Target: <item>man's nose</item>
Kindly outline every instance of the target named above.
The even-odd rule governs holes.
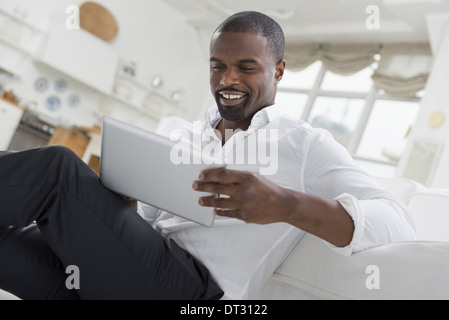
[[[228,69],[224,72],[220,82],[221,85],[226,86],[238,85],[240,84],[240,80],[238,76],[238,74],[235,70],[230,68],[231,69]]]

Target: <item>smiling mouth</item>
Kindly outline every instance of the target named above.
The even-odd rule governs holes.
[[[239,104],[244,101],[247,95],[247,94],[235,92],[219,92],[219,98],[222,105],[227,106],[234,106]]]

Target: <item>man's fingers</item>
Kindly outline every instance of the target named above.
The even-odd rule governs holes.
[[[201,206],[228,209],[235,209],[235,205],[234,200],[230,197],[222,198],[224,197],[218,197],[215,195],[212,196],[202,197],[199,199],[199,203]]]
[[[220,168],[218,169],[209,169],[202,172],[199,177],[199,180],[205,182],[215,182],[229,184],[235,183],[239,183],[242,181],[242,177],[241,177],[243,173],[240,171],[232,170],[225,168]]]
[[[230,196],[234,195],[236,191],[236,185],[230,184],[224,184],[212,182],[209,182],[195,181],[192,187],[194,190],[199,191],[207,192],[217,194],[222,194]]]
[[[214,211],[216,215],[226,217],[232,218],[241,219],[239,212],[237,209],[228,209],[216,208]]]

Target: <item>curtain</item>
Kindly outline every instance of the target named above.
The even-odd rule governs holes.
[[[296,71],[300,71],[306,68],[312,64],[320,58],[319,55],[321,48],[321,44],[306,44],[302,45],[297,45],[289,46],[287,45],[285,49],[285,53],[284,57],[286,61],[286,66],[289,70]]]
[[[429,44],[425,43],[420,43],[416,44],[394,44],[382,46],[377,44],[299,44],[287,45],[285,51],[285,58],[287,62],[287,69],[294,71],[301,71],[316,61],[321,61],[327,70],[340,75],[350,75],[360,71],[373,64],[376,60],[376,55],[380,55],[380,60],[377,68],[374,72],[372,78],[377,87],[392,96],[403,97],[409,97],[413,96],[424,88],[432,65],[432,53]]]
[[[320,58],[326,69],[334,73],[342,75],[350,75],[358,72],[373,64],[375,61],[375,55],[379,53],[380,48],[379,45],[367,45],[348,44],[344,45],[323,45],[320,54]]]
[[[378,67],[372,76],[372,78],[377,87],[385,91],[388,95],[402,97],[412,97],[418,92],[424,89],[432,66],[432,55],[430,46],[427,44],[394,44],[384,46],[381,53],[381,58]]]
[[[298,45],[286,46],[285,54],[285,58],[287,62],[287,69],[294,71],[299,71],[304,69],[313,63],[318,60],[322,61],[327,70],[342,75],[348,75],[353,74],[371,65],[375,60],[375,55],[379,53],[380,49],[379,45],[341,44],[337,45],[333,44],[306,44],[302,45]]]

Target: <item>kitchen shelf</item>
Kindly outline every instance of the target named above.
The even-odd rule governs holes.
[[[0,72],[4,72],[8,74],[12,77],[14,77],[20,79],[21,76],[20,76],[18,72],[12,69],[11,67],[7,66],[0,62]]]
[[[137,79],[123,72],[120,65],[116,73],[116,75],[113,93],[112,92],[111,97],[118,101],[136,109],[146,115],[148,115],[157,120],[159,120],[164,116],[168,115],[178,108],[182,107],[180,103],[173,100],[169,94],[160,88],[155,88],[149,85],[143,83]],[[123,95],[129,95],[129,99],[125,98],[118,93],[123,90],[124,90]]]
[[[50,28],[46,43],[40,52],[35,58],[35,61],[46,65],[69,77],[73,78],[103,94],[107,95],[111,94],[115,80],[116,69],[119,61],[119,56],[117,52],[112,49],[111,45],[82,29],[75,31],[69,30],[60,22],[54,22]]]
[[[111,94],[107,96],[117,102],[118,102],[134,109],[146,115],[151,117],[156,120],[160,120],[162,116],[162,115],[147,110],[142,106],[140,106],[119,96],[115,94]]]
[[[14,42],[14,41],[9,40],[8,38],[0,34],[0,42],[1,42],[17,50],[18,50],[27,55],[31,55],[33,54],[32,50],[25,48],[19,44]]]
[[[18,16],[12,12],[9,11],[5,8],[0,6],[0,13],[1,13],[29,28],[39,33],[44,33],[46,32],[46,28],[44,27],[40,27],[25,19]]]
[[[172,99],[168,93],[164,92],[160,89],[151,87],[128,75],[118,71],[117,76],[117,81],[121,81],[119,80],[122,79],[138,87],[142,90],[143,90],[148,94],[150,94],[162,99],[172,105],[177,105],[178,103]]]
[[[126,74],[121,72],[117,72],[117,77],[128,81],[141,88],[147,91],[151,90],[149,86],[144,84],[138,80]]]

